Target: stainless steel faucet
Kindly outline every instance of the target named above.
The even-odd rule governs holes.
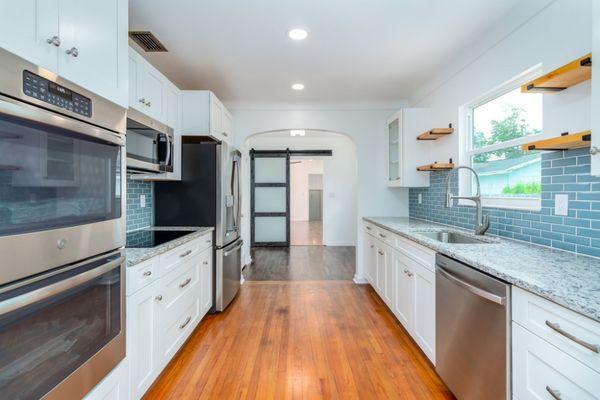
[[[446,207],[449,208],[453,206],[453,200],[458,199],[463,199],[473,201],[476,206],[476,222],[474,232],[477,235],[484,235],[490,225],[488,216],[484,216],[482,210],[480,186],[480,181],[477,172],[473,168],[466,166],[458,166],[455,170],[464,169],[470,170],[474,175],[476,179],[477,189],[475,196],[454,196],[450,191],[450,178],[452,174],[452,170],[448,175],[446,181]]]

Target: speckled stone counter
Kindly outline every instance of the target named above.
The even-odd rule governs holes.
[[[157,230],[166,231],[170,230],[185,231],[189,230],[190,234],[178,238],[152,248],[126,248],[126,266],[130,267],[168,251],[192,240],[214,230],[214,227],[152,227],[151,230]]]
[[[463,244],[443,243],[419,234],[418,232],[446,230],[472,235],[472,232],[426,221],[411,218],[393,217],[364,217],[363,219],[434,250],[512,284],[536,294],[600,322],[600,259],[567,252],[487,235],[483,239],[488,243],[476,244]]]

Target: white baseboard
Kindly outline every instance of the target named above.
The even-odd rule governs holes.
[[[363,277],[355,274],[353,280],[355,284],[366,284],[369,282]]]
[[[335,242],[331,243],[324,243],[324,246],[333,247],[352,247],[356,246],[356,243],[354,242]]]

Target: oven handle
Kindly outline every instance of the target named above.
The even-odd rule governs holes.
[[[83,273],[55,283],[12,298],[0,303],[0,316],[25,307],[48,298],[91,280],[96,278],[103,274],[120,265],[125,261],[125,258],[122,256],[101,266]]]

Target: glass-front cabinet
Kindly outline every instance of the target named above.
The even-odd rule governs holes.
[[[397,113],[389,120],[387,125],[388,135],[388,185],[392,186],[401,185],[401,155],[400,151],[401,145],[400,127],[401,119],[401,113]]]

